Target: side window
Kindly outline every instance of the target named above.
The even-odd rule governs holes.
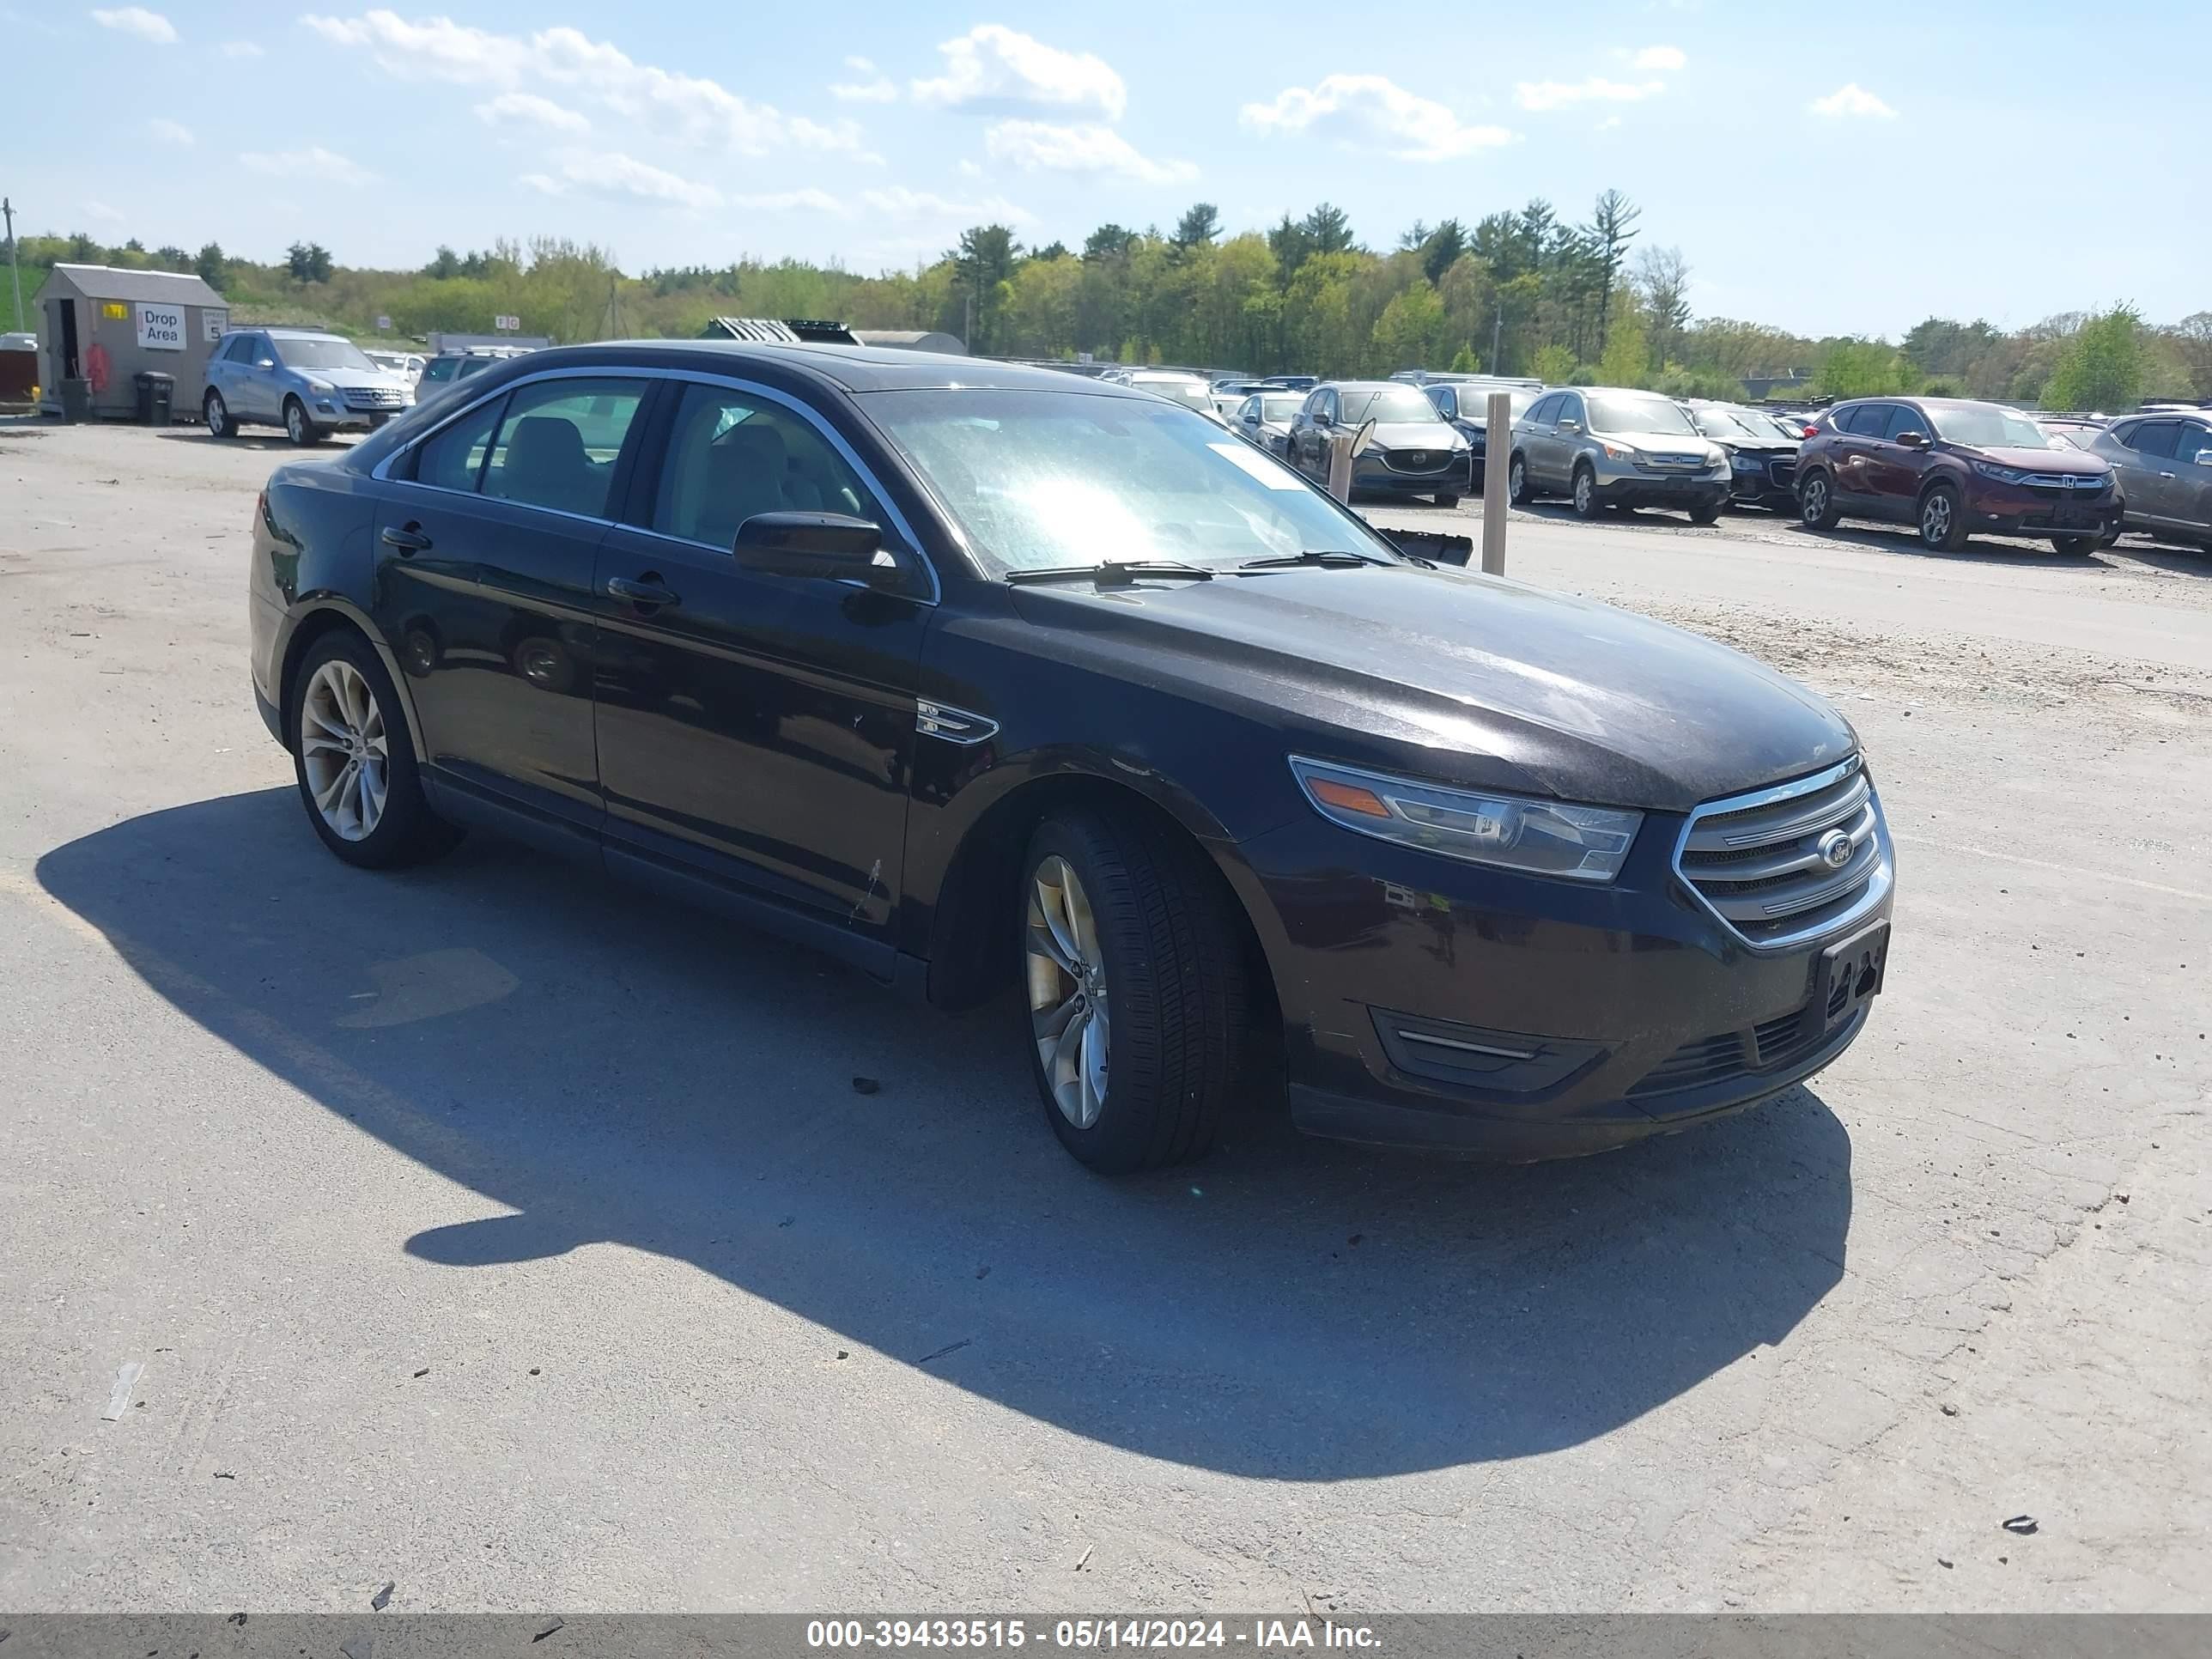
[[[1318,409],[1321,418],[1333,423],[1338,420],[1340,403],[1338,394],[1332,391],[1321,393],[1318,401]]]
[[[471,493],[478,489],[485,461],[504,402],[497,397],[456,420],[425,441],[414,453],[414,481],[439,488]]]
[[[1887,422],[1882,405],[1868,404],[1851,406],[1834,416],[1833,422],[1838,430],[1856,435],[1879,436]]]
[[[1924,416],[1917,410],[1905,405],[1891,405],[1881,435],[1891,441],[1896,441],[1902,433],[1914,430],[1928,436],[1928,424]]]
[[[514,502],[596,518],[606,516],[613,470],[645,392],[645,382],[633,380],[562,379],[526,384],[511,394],[483,473],[482,494]]]
[[[1557,419],[1564,398],[1559,394],[1553,394],[1540,400],[1523,417],[1532,424],[1550,425]]]
[[[1437,387],[1431,392],[1431,401],[1438,414],[1445,421],[1457,420],[1459,412],[1455,392],[1449,387]]]
[[[1577,394],[1568,393],[1562,395],[1555,417],[1559,422],[1571,420],[1586,424],[1583,400]]]
[[[2154,421],[2140,423],[2124,439],[2128,447],[2148,457],[2160,459],[2171,459],[2175,453],[2179,428],[2178,422]]]
[[[793,511],[830,512],[869,520],[890,529],[889,518],[852,467],[807,420],[771,399],[732,389],[697,384],[687,386],[675,411],[649,527],[658,532],[728,550],[744,521],[759,514]]]
[[[1244,399],[1238,408],[1237,419],[1242,423],[1255,422],[1260,417],[1260,399],[1255,396]]]
[[[251,346],[252,336],[241,334],[234,336],[226,342],[222,354],[224,361],[234,362],[252,362]]]

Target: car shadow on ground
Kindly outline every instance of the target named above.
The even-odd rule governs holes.
[[[823,1326],[824,1352],[866,1345],[1012,1410],[1112,1446],[1207,1469],[1297,1481],[1373,1476],[1528,1455],[1586,1442],[1659,1407],[1790,1331],[1841,1279],[1852,1206],[1851,1142],[1835,1115],[1802,1088],[1749,1115],[1603,1158],[1516,1169],[1439,1161],[1311,1141],[1255,1109],[1204,1164],[1133,1181],[1097,1179],[1063,1154],[1036,1107],[1011,1002],[949,1019],[806,954],[482,837],[428,869],[380,876],[341,866],[315,841],[292,790],[270,788],[122,821],[46,854],[38,878],[178,1010],[327,1110],[483,1197],[422,1231],[395,1221],[387,1246],[461,1273],[611,1241],[683,1261]]]
[[[291,452],[309,458],[319,452],[334,452],[351,446],[360,434],[331,434],[314,445],[301,447],[292,444],[281,428],[272,428],[265,431],[249,428],[228,437],[216,437],[201,425],[192,424],[167,428],[155,434],[165,441],[245,450]]]
[[[1784,526],[1809,544],[1843,548],[1856,548],[1952,564],[1978,564],[2078,570],[2095,569],[2101,557],[2116,550],[2104,549],[2089,555],[2060,553],[2046,541],[2004,541],[1978,536],[1956,552],[1928,547],[1912,527],[1840,526],[1826,530],[1814,530],[1796,520],[1784,520]],[[2134,553],[2133,547],[2118,550]]]

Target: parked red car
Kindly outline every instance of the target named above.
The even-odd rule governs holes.
[[[1801,517],[1808,528],[1826,529],[1844,517],[1912,524],[1929,548],[1954,552],[1974,533],[2049,537],[2062,553],[2087,555],[2118,530],[2124,506],[2108,462],[2055,440],[2025,414],[1995,404],[1944,398],[1876,398],[1840,404],[1826,412],[1800,454],[1796,487]]]

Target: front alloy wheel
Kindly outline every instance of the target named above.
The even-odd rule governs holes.
[[[1596,490],[1593,474],[1588,467],[1577,469],[1574,477],[1572,502],[1577,515],[1586,520],[1594,517],[1597,507]]]
[[[284,407],[284,422],[288,438],[295,447],[307,447],[319,441],[320,434],[312,422],[303,404],[296,398],[288,398]]]
[[[1061,1116],[1079,1130],[1093,1128],[1104,1108],[1107,1094],[1109,1024],[1106,966],[1090,901],[1078,876],[1064,859],[1048,855],[1032,872],[1028,903],[1026,962],[1032,1033],[1047,1090]]]
[[[1935,550],[1957,551],[1967,540],[1966,518],[1956,490],[1949,484],[1938,484],[1923,497],[1920,507],[1919,530],[1923,544]]]

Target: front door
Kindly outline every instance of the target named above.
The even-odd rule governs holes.
[[[591,708],[593,653],[598,643],[591,590],[598,548],[611,523],[610,505],[626,476],[647,381],[565,375],[530,381],[458,414],[396,462],[377,518],[375,619],[406,675],[434,777],[513,808],[595,830],[602,813]]]
[[[854,457],[800,400],[757,386],[702,382],[672,386],[650,449],[659,471],[641,475],[625,523],[611,531],[597,561],[597,736],[611,859],[623,852],[710,878],[888,947],[901,884],[921,642],[933,607],[915,549]],[[730,550],[739,524],[757,514],[794,509],[846,513],[881,525],[917,580],[904,592],[885,592],[842,582],[769,576],[739,568]]]
[[[2129,516],[2164,526],[2174,514],[2172,495],[2179,471],[2174,459],[2182,423],[2176,419],[2141,422],[2126,434],[2116,463]]]
[[[1882,405],[1879,426],[1863,426],[1864,453],[1863,478],[1874,510],[1885,518],[1907,522],[1917,520],[1918,495],[1927,460],[1927,446],[1910,447],[1899,441],[1907,432],[1933,441],[1925,417],[1908,405]]]
[[[2212,531],[2212,427],[2185,421],[2179,431],[2172,469],[2175,476],[2170,485],[2168,516],[2179,527],[2198,532]]]

